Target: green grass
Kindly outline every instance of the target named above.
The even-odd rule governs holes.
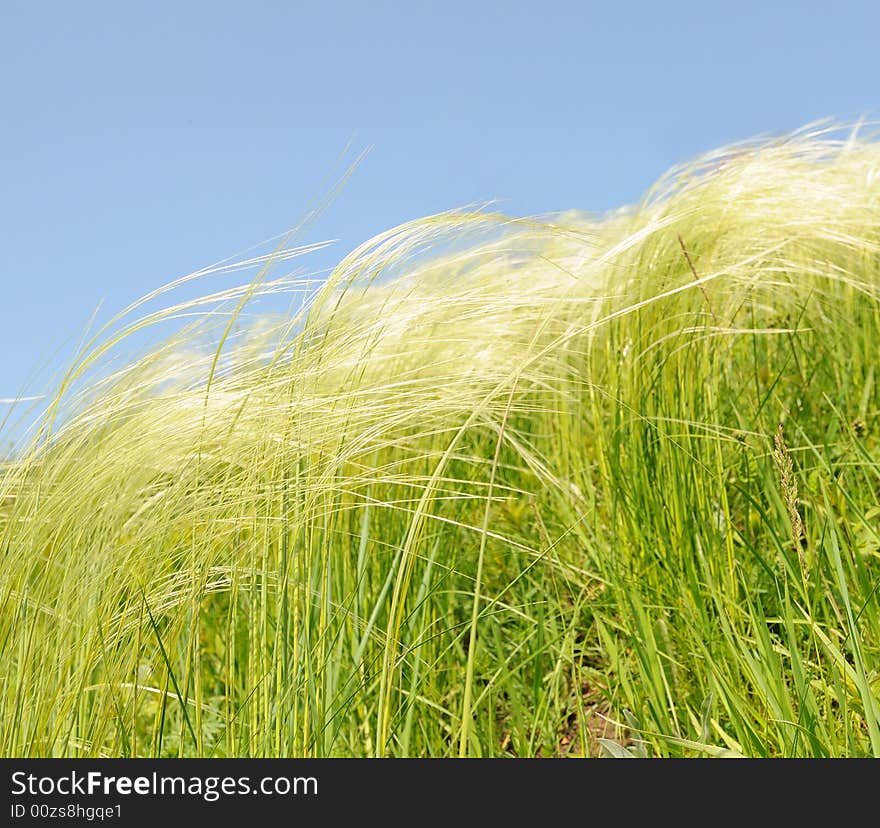
[[[481,212],[441,214],[397,228],[347,256],[323,286],[267,272],[302,251],[278,249],[253,283],[148,315],[135,305],[84,345],[36,429],[0,474],[0,754],[10,756],[501,756],[610,755],[880,756],[880,425],[876,369],[880,352],[880,143],[823,132],[728,148],[672,172],[636,207],[597,220],[577,213],[526,221]],[[254,299],[279,292],[307,297],[288,317],[247,321]],[[193,323],[120,364],[130,339],[185,314]]]

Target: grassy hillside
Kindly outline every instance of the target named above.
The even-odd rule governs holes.
[[[639,204],[598,221],[576,213],[529,221],[482,213],[446,213],[396,228],[345,258],[323,286],[265,274],[248,286],[140,318],[133,307],[112,331],[87,343],[27,445],[0,475],[0,755],[424,756],[645,755],[880,756],[880,428],[876,369],[880,352],[880,143],[825,133],[728,148],[671,173]],[[189,313],[196,322],[123,365],[111,361],[131,335]],[[244,324],[253,298],[286,291],[307,297],[300,313]]]

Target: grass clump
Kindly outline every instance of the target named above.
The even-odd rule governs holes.
[[[880,533],[877,363],[880,339],[880,144],[850,135],[806,133],[725,149],[670,173],[637,205],[599,220],[573,213],[537,220],[470,212],[437,215],[391,230],[347,256],[324,283],[265,274],[244,286],[138,318],[136,306],[83,348],[30,439],[0,472],[0,752],[20,756],[454,756],[645,755],[880,756]],[[194,314],[197,321],[119,366],[111,358],[131,337],[167,319]],[[285,292],[300,296],[289,315],[244,324],[253,299]],[[276,264],[303,251],[283,249],[257,263]]]

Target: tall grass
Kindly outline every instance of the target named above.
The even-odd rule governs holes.
[[[636,206],[599,220],[575,213],[544,219],[514,219],[485,212],[446,213],[407,224],[372,240],[339,263],[325,283],[269,276],[268,268],[307,250],[278,249],[252,283],[147,315],[136,305],[85,345],[26,443],[0,474],[0,753],[32,756],[456,756],[645,755],[880,756],[880,532],[877,362],[880,348],[880,144],[851,135],[807,133],[724,149],[670,173]],[[182,315],[195,321],[122,365],[112,361],[131,336]],[[300,296],[290,316],[245,323],[253,299],[278,292]]]

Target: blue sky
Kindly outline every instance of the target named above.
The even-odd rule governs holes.
[[[56,369],[69,354],[99,301],[100,320],[157,286],[287,229],[342,170],[339,157],[351,139],[354,150],[373,148],[334,203],[302,240],[340,238],[334,254],[315,260],[325,265],[370,236],[404,220],[475,201],[498,199],[511,214],[530,214],[574,208],[599,211],[633,201],[670,165],[722,144],[759,134],[785,132],[827,115],[843,119],[880,115],[880,5],[874,3],[548,2],[389,3],[209,2],[1,2],[0,7],[0,156],[0,397],[15,397],[40,366]]]

